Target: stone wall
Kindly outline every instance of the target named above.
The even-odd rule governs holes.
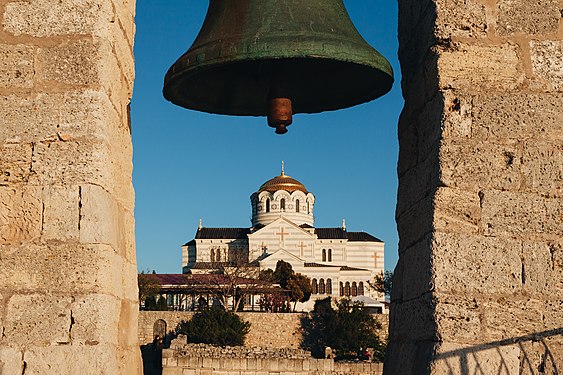
[[[232,347],[220,348],[203,345],[185,344],[186,337],[182,335],[172,342],[170,349],[163,350],[163,375],[189,374],[194,375],[282,375],[307,375],[311,374],[320,375],[375,375],[382,374],[382,363],[351,363],[335,362],[331,359],[317,359],[311,358],[310,353],[297,349],[248,348]]]
[[[403,78],[402,85],[405,104],[399,123],[399,186],[396,216],[400,239],[398,264],[395,271],[390,318],[390,343],[385,369],[386,374],[443,373],[559,373],[563,368],[563,109],[563,41],[562,2],[554,0],[399,0],[399,53]]]
[[[244,312],[239,314],[244,320],[251,323],[251,329],[245,340],[245,346],[252,347],[287,348],[299,348],[302,340],[302,335],[300,331],[300,321],[303,314],[297,313],[278,314],[272,313],[260,313]],[[165,320],[168,332],[173,332],[178,324],[183,320],[189,320],[193,316],[193,312],[161,311],[141,311],[139,314],[139,323],[138,336],[140,345],[151,343],[154,338],[153,331],[154,323],[158,320]],[[382,324],[382,329],[377,332],[381,339],[385,341],[387,337],[388,315],[383,314],[373,315]]]
[[[140,374],[140,356],[136,334],[138,312],[133,209],[132,154],[128,106],[132,91],[134,68],[132,49],[134,33],[134,0],[50,0],[32,1],[0,0],[0,373],[4,375],[19,374]]]

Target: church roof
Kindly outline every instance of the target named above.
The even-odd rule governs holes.
[[[379,239],[365,232],[349,232],[340,228],[315,228],[315,233],[319,239],[346,239],[351,242],[384,242]]]
[[[351,242],[384,242],[379,239],[366,232],[349,232],[340,228],[315,228],[315,233],[319,239],[346,239]],[[207,228],[203,227],[198,229],[195,239],[243,239],[247,239],[247,235],[251,233],[251,228]],[[195,245],[195,240],[193,240],[183,245],[185,246]]]
[[[195,239],[246,239],[248,234],[250,233],[250,228],[207,228],[203,227],[199,228],[196,234]]]
[[[280,190],[284,190],[290,193],[297,191],[301,191],[307,194],[308,192],[306,188],[302,183],[291,177],[284,174],[283,170],[281,175],[275,177],[271,179],[266,182],[259,188],[259,192],[266,191],[273,193]]]
[[[328,264],[324,264],[313,262],[305,262],[303,267],[310,268],[323,267],[327,267],[340,268],[341,271],[367,271],[367,269],[351,267],[347,266],[343,266]]]

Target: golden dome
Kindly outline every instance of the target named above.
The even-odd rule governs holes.
[[[308,192],[304,185],[298,181],[291,177],[284,174],[283,169],[281,175],[275,177],[266,182],[259,188],[259,192],[266,191],[273,193],[280,190],[284,190],[290,193],[297,191],[301,191],[307,194]]]

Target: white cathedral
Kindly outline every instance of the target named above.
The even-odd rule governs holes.
[[[384,242],[365,232],[348,232],[344,220],[341,227],[331,228],[314,228],[314,212],[315,196],[300,182],[284,173],[283,163],[282,172],[262,185],[250,198],[252,207],[252,226],[248,228],[206,228],[200,224],[194,239],[182,246],[182,259],[183,273],[200,274],[210,272],[215,262],[229,262],[233,256],[243,254],[246,262],[259,265],[260,269],[275,269],[278,259],[290,263],[294,271],[308,276],[312,280],[313,294],[309,302],[298,307],[304,310],[311,309],[315,299],[329,297],[348,297],[362,302],[376,311],[384,312],[384,296],[370,288],[367,282],[384,269]]]

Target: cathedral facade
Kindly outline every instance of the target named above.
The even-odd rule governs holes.
[[[247,228],[206,228],[200,224],[194,239],[182,246],[182,259],[183,273],[197,274],[211,272],[215,263],[223,262],[243,261],[257,266],[261,269],[275,269],[277,262],[282,260],[291,264],[294,271],[306,275],[312,280],[313,294],[309,303],[300,307],[305,310],[311,308],[314,300],[327,297],[349,297],[363,302],[382,311],[384,296],[369,287],[368,281],[384,270],[384,242],[368,233],[347,231],[344,220],[341,227],[327,228],[315,228],[314,223],[314,213],[315,196],[301,183],[285,174],[282,166],[282,173],[266,182],[250,197],[252,209],[252,226]]]

